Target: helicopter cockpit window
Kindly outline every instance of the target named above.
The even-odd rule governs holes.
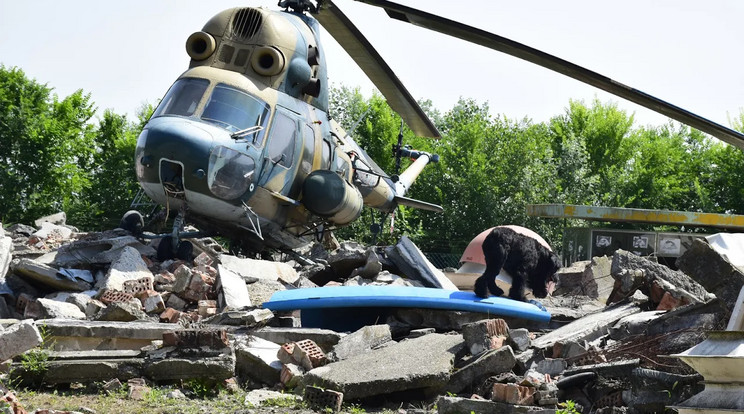
[[[255,163],[252,158],[242,153],[226,147],[219,146],[212,151],[209,162],[207,182],[210,190],[214,195],[223,199],[231,200],[239,197],[247,191],[252,184],[255,170]]]
[[[267,154],[271,161],[277,164],[288,168],[293,164],[295,149],[295,144],[296,122],[288,116],[280,112],[276,112],[272,128],[271,137],[268,144]]]
[[[169,115],[192,116],[209,84],[208,80],[204,79],[186,78],[182,78],[175,82],[173,86],[168,91],[158,107],[153,114],[152,118],[163,115]]]
[[[270,108],[268,104],[242,91],[223,84],[217,84],[213,90],[211,95],[201,116],[202,120],[221,126],[235,135],[253,142],[259,146],[263,139],[263,130],[266,125]]]

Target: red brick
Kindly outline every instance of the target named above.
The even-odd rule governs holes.
[[[678,307],[682,304],[682,301],[673,297],[669,292],[665,292],[660,301],[656,309],[657,310],[670,310],[674,309]]]
[[[295,362],[292,356],[294,352],[295,345],[294,341],[289,343],[283,344],[277,353],[277,357],[282,363],[287,364],[295,363]]]
[[[295,343],[297,348],[301,349],[304,354],[308,357],[313,368],[323,365],[327,362],[327,358],[325,354],[319,346],[312,340],[307,339]],[[294,349],[293,355],[297,355],[297,349]]]
[[[131,294],[115,290],[108,290],[103,293],[99,299],[102,302],[107,305],[114,303],[121,303],[128,302],[134,299],[134,298]]]
[[[154,289],[153,284],[154,277],[144,277],[137,279],[124,281],[122,285],[122,289],[124,293],[130,294],[134,296],[141,292]]]
[[[161,313],[159,317],[161,322],[176,323],[180,320],[184,313],[169,307],[162,313]]]

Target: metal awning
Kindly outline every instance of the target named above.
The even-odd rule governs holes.
[[[583,219],[597,221],[645,223],[652,224],[681,225],[698,226],[744,230],[744,215],[676,211],[594,206],[559,204],[529,204],[527,208],[527,215],[534,217]]]

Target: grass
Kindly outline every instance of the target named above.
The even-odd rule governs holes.
[[[167,393],[178,388],[172,387],[152,387],[142,400],[134,400],[128,399],[128,390],[124,387],[112,393],[99,392],[88,390],[72,390],[44,392],[29,390],[17,390],[16,395],[25,409],[30,412],[39,409],[48,409],[78,411],[83,407],[91,409],[99,413],[148,414],[193,414],[230,413],[247,409],[244,404],[245,392],[230,393],[226,391],[221,391],[211,398],[191,398],[179,399],[167,398]]]

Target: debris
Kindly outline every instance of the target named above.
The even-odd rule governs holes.
[[[336,413],[340,412],[343,401],[344,394],[336,391],[323,389],[319,387],[307,386],[304,391],[304,401],[308,406],[308,407],[316,410],[320,410],[324,412],[329,412]]]
[[[447,385],[456,355],[465,346],[461,335],[452,335],[432,334],[399,343],[370,352],[356,355],[342,361],[331,363],[325,366],[311,370],[305,376],[303,380],[306,384],[314,384],[344,393],[345,398],[352,400],[401,391],[423,388],[442,391]]]
[[[228,309],[241,309],[252,305],[251,299],[246,284],[245,279],[237,273],[233,271],[227,266],[223,264],[218,264],[218,276],[215,286],[217,293],[217,300],[221,310]]]
[[[454,283],[447,278],[443,272],[433,266],[413,242],[405,236],[402,236],[399,242],[394,246],[389,247],[386,252],[391,261],[408,277],[423,282],[425,286],[450,290],[458,290]]]
[[[0,329],[0,361],[5,361],[38,346],[42,343],[42,338],[39,331],[33,322],[29,320],[25,320],[4,329]]]
[[[390,326],[386,325],[370,325],[362,328],[353,333],[342,337],[334,347],[331,356],[331,360],[341,360],[346,359],[354,355],[368,351],[377,347],[387,342],[392,340]]]
[[[729,311],[734,310],[739,292],[744,286],[744,273],[727,259],[728,255],[723,255],[714,249],[712,245],[701,240],[695,239],[692,244],[682,256],[678,258],[676,263],[679,269],[699,283],[708,291],[714,294],[724,302]]]
[[[56,291],[85,291],[91,288],[90,284],[80,280],[71,280],[66,277],[60,276],[58,270],[49,266],[39,263],[31,259],[22,258],[12,260],[10,267],[11,271],[31,282],[37,283],[48,289],[52,289]]]
[[[277,355],[281,347],[277,344],[257,337],[241,335],[236,337],[233,343],[235,350],[236,362],[235,373],[241,378],[249,378],[261,384],[272,386],[280,381],[280,375],[283,366]]]

